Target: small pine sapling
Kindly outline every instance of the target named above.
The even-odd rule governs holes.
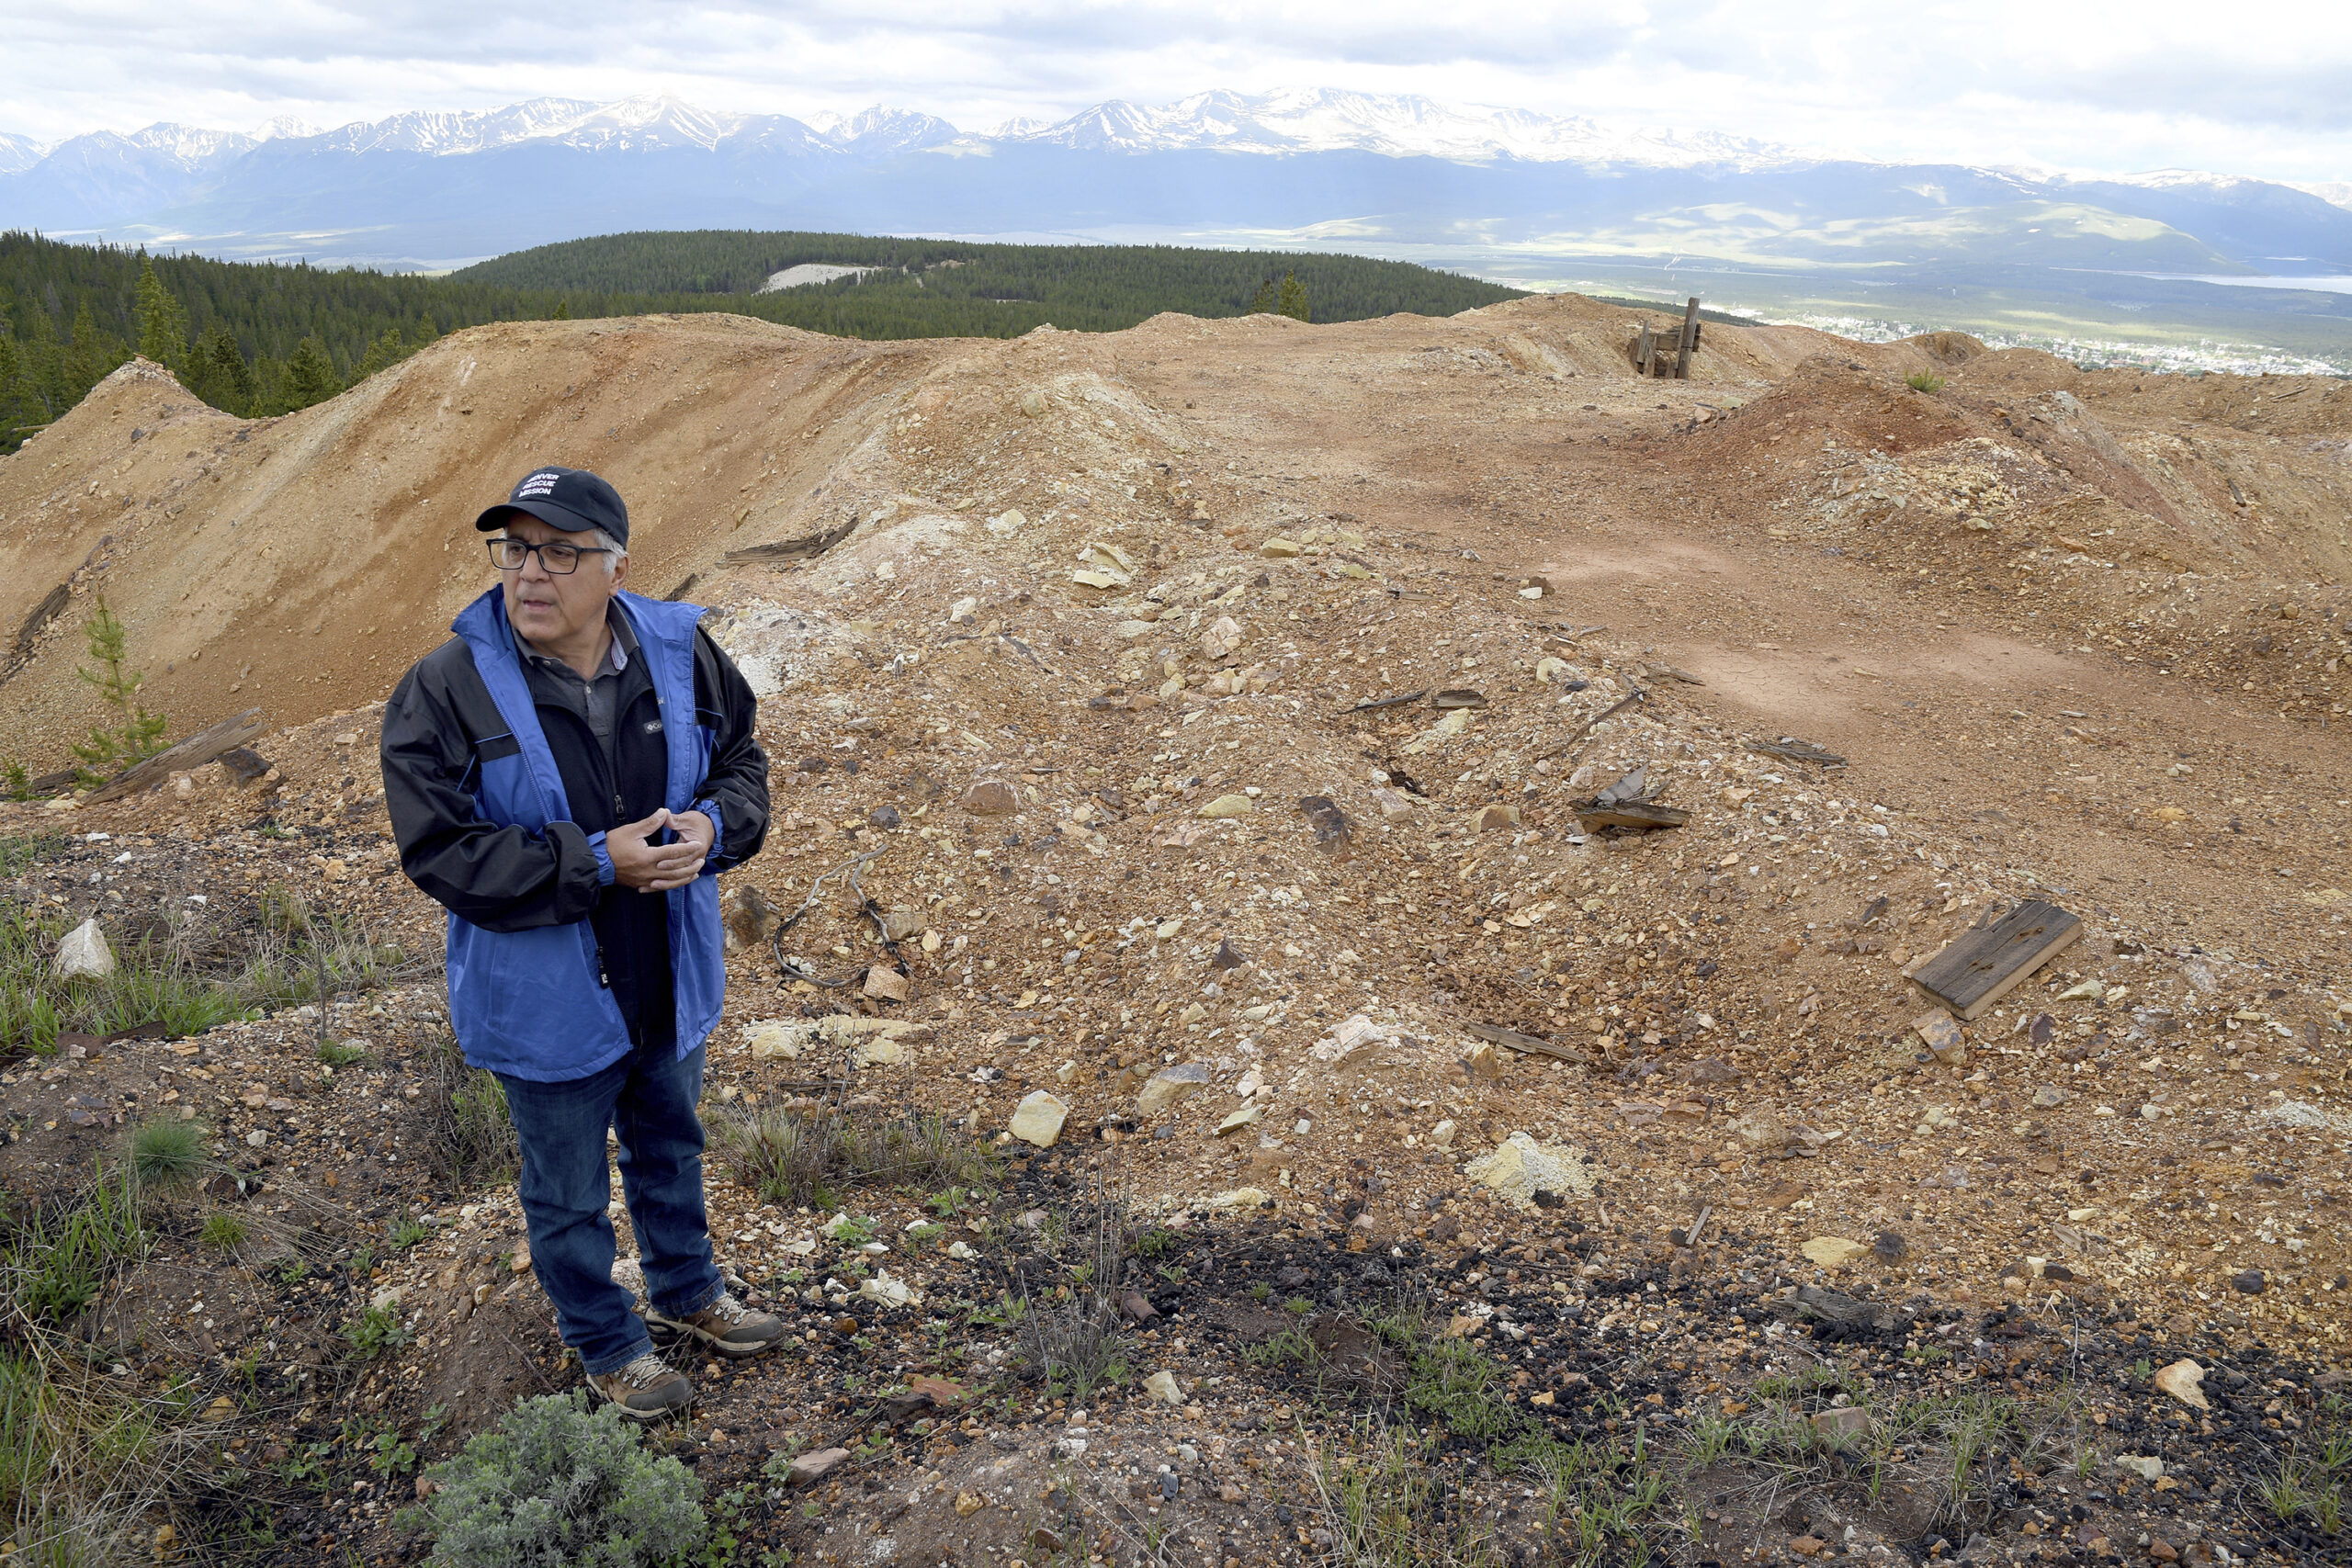
[[[96,691],[115,720],[113,727],[93,725],[87,741],[72,747],[82,765],[76,770],[81,782],[93,785],[163,751],[167,717],[147,711],[138,695],[145,672],[127,669],[127,634],[102,595],[85,628],[88,651],[98,669],[76,666],[76,677]]]

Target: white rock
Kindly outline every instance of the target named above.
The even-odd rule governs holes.
[[[1216,1135],[1221,1138],[1253,1125],[1262,1118],[1264,1108],[1262,1104],[1252,1103],[1232,1112],[1222,1120],[1216,1131]]]
[[[988,520],[986,525],[989,532],[999,536],[1009,536],[1026,525],[1026,517],[1018,509],[1009,509],[1003,513]]]
[[[61,942],[53,960],[52,972],[57,979],[102,978],[114,973],[118,964],[95,918],[90,918],[69,931]]]
[[[1523,1132],[1515,1132],[1490,1154],[1469,1161],[1464,1173],[1520,1207],[1532,1207],[1534,1192],[1544,1190],[1562,1196],[1589,1196],[1593,1189],[1592,1167],[1585,1163],[1584,1152],[1571,1145],[1542,1145]]]
[[[2159,1457],[2127,1454],[2116,1455],[2114,1461],[2118,1468],[2136,1474],[2152,1483],[2162,1478],[2165,1472],[2165,1461]]]
[[[853,1050],[850,1059],[852,1066],[862,1069],[874,1066],[904,1065],[907,1059],[905,1047],[897,1040],[886,1036],[863,1043]]]
[[[1211,1070],[1207,1063],[1187,1062],[1162,1068],[1149,1077],[1137,1094],[1135,1110],[1137,1116],[1151,1117],[1163,1113],[1211,1083]]]
[[[1429,1134],[1430,1143],[1440,1148],[1450,1147],[1456,1134],[1457,1125],[1452,1119],[1439,1121]]]
[[[1144,1391],[1154,1400],[1173,1406],[1182,1406],[1185,1402],[1185,1396],[1173,1373],[1162,1369],[1146,1379],[1143,1384]]]
[[[1057,1141],[1070,1109],[1067,1103],[1047,1091],[1036,1090],[1022,1100],[1007,1126],[1011,1134],[1041,1148],[1052,1146]]]
[[[895,1306],[921,1305],[924,1299],[923,1293],[883,1269],[877,1269],[874,1276],[862,1281],[857,1293],[859,1297]]]

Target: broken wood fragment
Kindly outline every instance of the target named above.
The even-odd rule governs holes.
[[[1353,705],[1348,712],[1364,712],[1408,705],[1419,701],[1427,694],[1427,687],[1408,694],[1368,700]]]
[[[1770,741],[1749,739],[1744,743],[1747,750],[1788,760],[1809,762],[1824,766],[1844,766],[1848,762],[1846,758],[1799,738],[1784,736]]]
[[[1530,761],[1544,760],[1566,752],[1581,741],[1601,724],[1631,705],[1646,701],[1647,692],[1636,690],[1590,720],[1573,735],[1565,739],[1532,753]]]
[[[1573,1065],[1588,1065],[1591,1059],[1585,1053],[1534,1036],[1477,1021],[1463,1021],[1458,1026],[1476,1038],[1526,1054],[1539,1055]]]

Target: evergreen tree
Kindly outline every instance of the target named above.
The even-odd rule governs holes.
[[[163,738],[168,721],[163,715],[150,714],[137,697],[145,677],[142,671],[126,671],[128,636],[102,595],[96,599],[95,614],[85,627],[86,645],[97,670],[76,666],[76,677],[97,691],[114,717],[114,726],[93,725],[87,741],[71,748],[83,764],[76,770],[82,783],[94,785],[166,749]]]
[[[301,340],[285,364],[283,393],[288,412],[314,405],[337,394],[344,388],[323,346],[314,335]]]
[[[403,343],[398,326],[388,327],[380,336],[369,344],[354,374],[353,380],[355,385],[405,357],[409,351]]]
[[[86,295],[80,301],[74,316],[72,339],[62,358],[62,383],[53,390],[54,403],[61,410],[74,405],[108,374],[130,356],[121,344],[98,327]]]
[[[157,276],[153,257],[143,256],[136,289],[137,308],[141,329],[139,351],[141,355],[177,373],[185,369],[188,353],[187,335],[187,312]]]
[[[1249,314],[1275,313],[1277,307],[1277,291],[1273,281],[1269,277],[1261,281],[1250,307]]]
[[[251,416],[254,411],[255,379],[238,346],[236,337],[223,322],[216,322],[190,353],[190,368],[184,379],[191,391],[212,406],[241,416]]]
[[[553,321],[567,321],[571,319],[571,313],[567,299],[559,301],[549,319]]]
[[[1280,288],[1277,313],[1305,322],[1310,319],[1306,287],[1298,281],[1294,272],[1286,272]]]

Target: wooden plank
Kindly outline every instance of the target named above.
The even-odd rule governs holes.
[[[1690,297],[1679,338],[1678,354],[1674,375],[1677,379],[1688,379],[1690,358],[1696,344],[1696,330],[1701,299],[1697,297]]]
[[[1963,1021],[1974,1020],[2049,960],[2081,937],[2080,919],[2043,900],[2028,900],[1990,926],[1963,933],[1911,975],[1914,982]]]
[[[1539,1055],[1574,1065],[1588,1065],[1591,1059],[1585,1053],[1536,1037],[1502,1028],[1475,1021],[1462,1021],[1458,1026],[1474,1037],[1522,1053]]]
[[[1580,828],[1588,833],[1610,827],[1638,829],[1677,829],[1688,822],[1690,814],[1687,810],[1646,801],[1628,801],[1604,805],[1596,801],[1571,806]]]
[[[93,791],[85,801],[85,806],[101,804],[162,784],[173,772],[193,770],[258,737],[263,732],[262,709],[254,707],[236,715],[114,776]]]
[[[719,564],[723,567],[759,564],[780,566],[815,558],[847,537],[856,527],[856,518],[853,517],[827,530],[793,539],[730,550],[722,555]]]
[[[19,663],[29,660],[38,636],[70,601],[70,586],[60,582],[27,615],[17,632],[13,649],[14,659]]]
[[[1633,360],[1636,368],[1646,372],[1650,367],[1654,344],[1654,333],[1648,323],[1643,322],[1640,327],[1634,350]]]

